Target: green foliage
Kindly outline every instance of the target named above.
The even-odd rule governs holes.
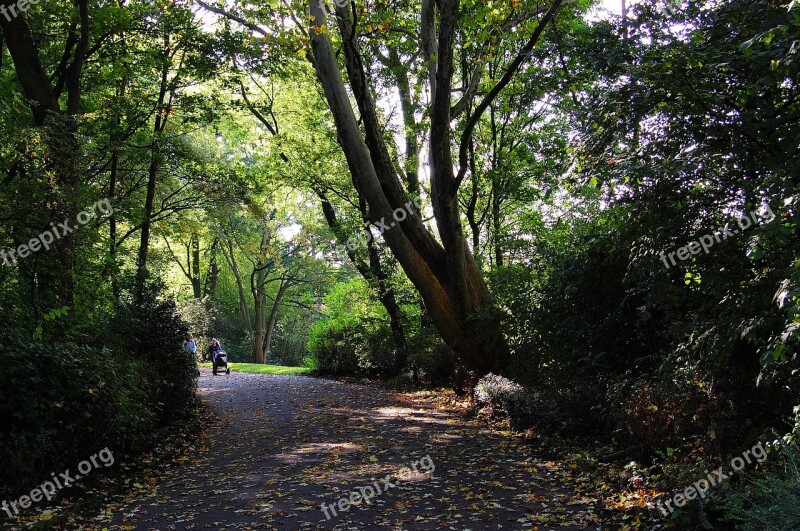
[[[359,331],[354,324],[340,323],[330,323],[331,327],[326,325],[322,322],[312,328],[309,340],[309,351],[311,352],[314,365],[319,372],[334,374],[353,374],[359,369],[359,361],[353,341],[360,336]]]
[[[531,234],[526,256],[536,267],[514,264],[493,271],[492,282],[498,303],[512,314],[509,328],[514,354],[512,372],[519,380],[548,390],[558,408],[569,403],[570,390],[578,387],[593,398],[571,412],[599,431],[641,442],[650,454],[668,441],[686,451],[728,452],[741,436],[741,424],[752,425],[751,438],[764,426],[775,425],[795,401],[799,362],[796,352],[797,164],[798,128],[800,109],[792,89],[798,66],[795,57],[796,39],[779,28],[798,25],[798,17],[777,2],[729,2],[699,12],[693,2],[672,13],[658,13],[648,4],[637,4],[625,40],[619,27],[605,20],[594,25],[595,40],[572,40],[573,52],[600,75],[574,97],[578,105],[570,111],[583,136],[576,145],[566,200],[553,197],[545,209],[563,211],[579,206],[574,216],[520,225]],[[769,206],[777,217],[718,243],[709,251],[667,268],[661,257],[743,215]],[[715,433],[718,443],[702,444],[707,430]]]
[[[182,303],[179,312],[181,320],[188,325],[189,332],[193,337],[197,346],[197,356],[201,359],[206,351],[208,344],[209,338],[213,337],[217,321],[217,311],[208,300],[191,298],[189,301]]]
[[[33,342],[5,332],[2,337],[4,370],[0,372],[0,447],[0,460],[5,464],[0,470],[0,486],[18,491],[67,463],[83,459],[99,449],[110,445],[114,452],[140,449],[148,441],[156,422],[156,413],[151,405],[152,385],[141,376],[146,369],[144,360],[132,359],[120,350],[104,349],[68,342]]]
[[[362,371],[382,373],[389,370],[392,366],[394,355],[391,332],[386,314],[382,306],[371,298],[371,293],[365,281],[359,278],[355,278],[347,282],[338,283],[324,299],[325,309],[324,316],[311,328],[308,348],[317,370],[324,373],[343,374],[352,374]]]
[[[716,493],[712,501],[712,508],[716,511],[721,511],[727,521],[736,522],[741,529],[750,530],[775,529],[796,529],[800,518],[800,447],[797,443],[797,438],[800,433],[800,423],[796,423],[793,432],[777,439],[767,446],[767,460],[756,470],[746,470],[736,477],[736,482],[724,483],[720,491]],[[800,408],[795,408],[795,413],[800,412]]]
[[[492,306],[469,319],[470,340],[485,349],[496,343],[499,322],[513,352],[508,376],[529,388],[522,408],[513,404],[521,388],[484,380],[479,389],[488,400],[542,427],[638,445],[643,457],[664,454],[676,461],[726,454],[779,421],[797,401],[800,378],[800,236],[798,222],[800,159],[800,100],[797,93],[800,11],[790,0],[735,0],[712,2],[632,2],[624,28],[618,19],[583,20],[588,0],[565,3],[517,73],[475,126],[457,199],[472,250],[491,283]],[[225,21],[211,34],[187,2],[157,4],[137,1],[93,4],[86,65],[80,73],[80,108],[73,114],[53,112],[46,126],[35,125],[7,46],[0,46],[0,199],[4,207],[0,247],[13,248],[100,198],[112,195],[116,216],[81,228],[67,246],[0,268],[0,325],[22,337],[7,337],[9,363],[21,371],[1,375],[3,436],[6,483],[32,478],[82,449],[113,439],[132,449],[148,441],[152,428],[173,421],[193,408],[197,366],[181,346],[188,327],[205,350],[204,338],[221,337],[232,362],[252,359],[256,315],[266,322],[273,302],[280,311],[268,351],[271,361],[340,374],[388,374],[397,358],[390,320],[375,296],[390,288],[401,308],[410,370],[433,383],[448,382],[459,367],[421,309],[415,292],[386,247],[356,250],[361,272],[384,268],[372,283],[357,279],[350,265],[329,260],[334,245],[361,231],[370,206],[357,192],[308,60],[308,35],[289,20],[308,3],[225,3],[240,21]],[[403,101],[379,120],[404,188],[413,188],[430,119],[427,59],[420,53],[418,5],[380,3],[358,9],[359,47],[378,101]],[[461,2],[452,45],[457,102],[452,124],[455,138],[541,22],[540,1]],[[727,515],[751,527],[782,509],[793,517],[795,454],[777,459],[724,499]],[[45,74],[58,85],[65,81],[62,58],[77,34],[77,5],[61,0],[25,12]],[[667,268],[664,257],[743,214],[771,208],[777,217]],[[149,281],[140,290],[128,276],[138,265],[138,241],[145,219],[153,221],[147,246],[149,271],[163,271],[164,286]],[[148,176],[155,162],[154,211],[146,212]],[[337,220],[322,220],[318,201],[326,200]],[[431,198],[430,179],[409,194]],[[324,31],[340,46],[332,20]],[[241,21],[269,28],[263,35]],[[154,131],[155,111],[165,128]],[[181,300],[179,313],[168,292]]]
[[[137,297],[133,288],[121,302],[119,309],[111,323],[111,329],[117,332],[116,342],[126,354],[144,364],[144,373],[152,384],[154,392],[149,399],[149,405],[164,423],[184,416],[191,411],[196,402],[197,359],[182,347],[189,327],[181,319],[173,299],[165,295],[165,286],[159,282],[147,282]]]
[[[253,340],[246,336],[234,339],[225,339],[225,334],[219,334],[219,338],[223,349],[228,355],[228,358],[230,362],[246,363],[252,360],[252,352]]]

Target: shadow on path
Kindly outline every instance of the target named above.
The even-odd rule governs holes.
[[[214,377],[204,369],[199,382],[200,392],[218,416],[195,458],[171,470],[153,492],[114,509],[114,516],[98,517],[98,523],[111,529],[456,529],[585,529],[597,520],[590,508],[573,499],[559,485],[557,472],[549,464],[532,461],[525,450],[504,438],[423,403],[414,403],[379,389],[305,377],[235,374]],[[385,486],[386,476],[395,487],[343,512],[338,505],[324,513],[321,505],[338,504],[340,499],[371,485]],[[417,461],[417,472],[402,469]],[[436,469],[429,473],[431,461]]]

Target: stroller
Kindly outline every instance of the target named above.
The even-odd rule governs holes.
[[[229,375],[231,371],[228,367],[228,361],[227,354],[223,351],[219,350],[216,354],[212,354],[212,372],[214,376],[216,376],[220,367],[224,369],[225,374]]]

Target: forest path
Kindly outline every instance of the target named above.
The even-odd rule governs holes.
[[[597,517],[580,497],[564,490],[560,483],[563,472],[554,464],[534,461],[526,448],[479,425],[439,409],[422,399],[373,388],[307,377],[259,375],[236,373],[214,377],[204,368],[199,383],[200,392],[218,416],[200,446],[197,456],[169,470],[153,491],[113,508],[113,515],[99,517],[97,523],[110,529],[447,529],[565,529],[596,528]],[[342,512],[339,500],[354,492],[372,497]]]

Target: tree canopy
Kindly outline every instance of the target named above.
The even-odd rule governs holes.
[[[800,263],[797,214],[800,179],[800,6],[789,0],[621,2],[622,16],[587,0],[390,0],[233,2],[220,0],[51,0],[39,3],[0,0],[0,260],[0,317],[4,338],[36,378],[67,396],[104,384],[115,390],[114,414],[93,397],[106,436],[169,423],[176,409],[192,408],[196,361],[181,348],[187,332],[197,337],[200,359],[211,338],[220,338],[233,361],[308,367],[322,374],[375,377],[411,385],[447,386],[468,395],[487,373],[499,374],[539,393],[527,420],[565,435],[596,436],[647,460],[677,448],[691,456],[727,455],[783,424],[800,402]],[[80,435],[67,442],[41,427],[53,419],[33,408],[15,433],[11,452],[44,444],[4,480],[12,483],[52,463],[55,448],[68,453],[95,437],[81,421],[67,430]],[[66,381],[55,377],[83,355],[98,362],[98,381]],[[169,359],[170,374],[143,368],[154,359]],[[32,403],[65,402],[30,390]],[[7,394],[29,384],[0,380]],[[153,411],[128,406],[151,401]],[[144,443],[131,435],[130,448]]]

